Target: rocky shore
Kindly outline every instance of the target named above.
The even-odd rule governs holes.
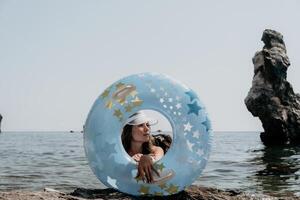
[[[0,192],[0,200],[86,200],[91,199],[104,200],[108,199],[127,200],[140,199],[147,200],[154,199],[153,197],[135,197],[121,193],[113,189],[90,189],[78,188],[70,193],[66,193],[51,189],[45,187],[44,191],[31,192],[27,191],[18,191]],[[280,198],[263,195],[253,194],[232,190],[223,190],[212,188],[197,186],[192,185],[185,190],[177,194],[165,197],[155,197],[155,199],[161,200],[207,200],[205,199],[214,200],[219,200],[223,199],[230,200],[257,200],[261,199],[268,200],[287,199],[300,200],[300,197],[280,197]]]

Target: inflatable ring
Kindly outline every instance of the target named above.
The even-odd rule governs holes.
[[[114,188],[122,192],[134,195],[168,195],[177,193],[194,182],[202,172],[207,162],[211,146],[211,124],[209,120],[204,106],[194,92],[184,85],[165,75],[150,73],[144,73],[126,77],[116,82],[106,89],[97,99],[91,109],[87,118],[84,128],[84,146],[87,159],[92,170],[97,177],[105,186]],[[121,134],[124,123],[128,117],[139,110],[153,110],[157,111],[166,117],[169,121],[173,130],[173,141],[170,148],[163,158],[155,163],[154,166],[161,174],[160,179],[155,183],[148,184],[135,179],[137,173],[136,164],[132,158],[128,155],[123,147],[121,140]]]

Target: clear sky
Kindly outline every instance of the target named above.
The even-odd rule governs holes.
[[[1,129],[9,131],[30,130],[44,131],[51,130],[81,130],[92,104],[104,89],[114,82],[127,75],[143,72],[155,72],[167,74],[184,83],[197,92],[207,108],[215,131],[255,131],[262,130],[260,121],[247,111],[244,100],[250,88],[253,75],[253,65],[251,60],[255,52],[262,49],[263,44],[260,40],[264,29],[270,28],[283,33],[291,64],[288,73],[288,79],[296,92],[300,92],[300,54],[300,28],[299,24],[300,14],[300,0],[280,1],[276,0],[228,1],[173,0],[154,0],[148,1],[134,0],[99,0],[81,1],[71,0],[67,1],[55,0],[48,1],[32,0],[23,1],[7,0],[0,0],[0,112],[4,117]]]

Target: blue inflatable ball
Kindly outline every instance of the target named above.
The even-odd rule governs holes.
[[[153,73],[143,73],[126,77],[114,83],[110,86],[97,98],[88,115],[84,128],[84,146],[87,159],[92,170],[99,180],[108,187],[113,188],[125,193],[133,195],[168,195],[177,193],[183,190],[197,180],[206,165],[211,147],[211,137],[212,131],[210,122],[205,107],[198,97],[195,92],[183,84],[165,75]],[[121,141],[121,135],[123,126],[128,117],[140,110],[153,110],[158,112],[165,116],[169,121],[172,127],[173,133],[173,141],[170,148],[163,158],[155,163],[154,166],[161,174],[161,181],[149,184],[136,179],[137,169],[137,164],[126,152]]]

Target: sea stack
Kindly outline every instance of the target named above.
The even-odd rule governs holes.
[[[2,115],[0,113],[0,134],[1,132],[1,125],[2,119]]]
[[[246,107],[252,114],[253,116],[257,117],[261,120],[264,131],[260,135],[261,140],[265,145],[292,144],[300,144],[300,95],[294,93],[292,86],[287,80],[287,70],[290,64],[282,34],[276,31],[267,29],[263,33],[261,40],[264,42],[264,46],[262,50],[256,53],[252,60],[254,65],[254,76],[252,82],[252,86],[245,100]]]

